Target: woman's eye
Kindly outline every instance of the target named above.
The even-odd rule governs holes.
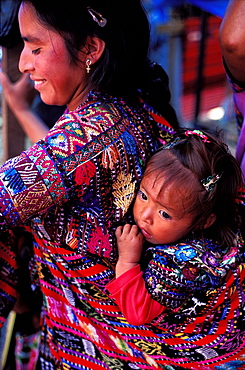
[[[163,218],[167,219],[171,219],[171,216],[167,213],[164,211],[159,211],[160,214]]]
[[[40,52],[40,48],[37,49],[33,50],[32,49],[32,54],[36,55]]]
[[[144,194],[140,189],[138,192],[138,195],[141,199],[146,200],[147,200],[147,198],[146,194]]]

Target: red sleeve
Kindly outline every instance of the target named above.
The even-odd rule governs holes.
[[[105,286],[110,293],[111,297],[115,299],[122,312],[126,318],[128,322],[132,325],[142,325],[150,322],[157,316],[162,313],[165,307],[161,304],[156,301],[151,297],[146,288],[142,272],[139,265],[138,265],[126,272],[116,279],[114,279]]]

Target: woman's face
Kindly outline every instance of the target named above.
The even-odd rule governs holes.
[[[33,79],[35,88],[40,94],[41,98],[46,104],[55,105],[67,105],[70,110],[73,110],[85,100],[88,92],[86,88],[87,84],[87,75],[85,67],[85,61],[86,55],[80,51],[80,61],[79,65],[75,65],[71,60],[66,47],[64,39],[56,32],[46,27],[40,23],[34,8],[29,3],[22,3],[19,12],[19,22],[21,35],[24,41],[24,47],[21,54],[19,64],[19,68],[22,73],[29,73],[32,81]]]

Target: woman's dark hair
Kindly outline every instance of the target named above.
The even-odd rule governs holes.
[[[230,152],[227,146],[217,137],[202,131],[206,138],[199,134],[192,131],[188,134],[188,130],[184,129],[180,129],[177,133],[177,139],[175,144],[166,149],[161,149],[149,160],[145,176],[156,171],[156,181],[160,179],[164,175],[164,182],[161,189],[170,184],[174,184],[174,189],[177,189],[187,197],[186,208],[186,213],[192,213],[194,217],[194,222],[190,231],[197,229],[201,230],[206,235],[215,238],[222,246],[227,247],[234,244],[234,235],[237,230],[237,212],[236,201],[239,190],[242,186],[242,176],[240,167],[238,162]],[[201,181],[215,175],[220,175],[219,179],[212,188],[206,190]],[[204,230],[205,223],[211,214],[216,214],[216,221],[208,228]]]
[[[35,9],[41,23],[58,32],[64,39],[73,62],[77,63],[77,52],[83,47],[88,36],[96,36],[105,41],[105,49],[102,56],[91,71],[89,77],[90,88],[99,91],[104,91],[114,96],[119,96],[130,101],[135,100],[141,91],[142,98],[166,118],[174,128],[178,126],[177,118],[173,109],[169,103],[170,99],[170,94],[168,86],[168,78],[161,66],[149,62],[148,57],[150,34],[149,22],[140,0],[125,0],[121,2],[114,0],[59,0],[23,0],[24,3],[31,4]],[[101,14],[108,21],[104,27],[100,27],[88,11],[88,7]]]

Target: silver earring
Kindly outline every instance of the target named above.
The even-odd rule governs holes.
[[[90,69],[91,61],[92,60],[88,59],[86,61],[86,69],[87,73],[89,73],[91,68]]]

